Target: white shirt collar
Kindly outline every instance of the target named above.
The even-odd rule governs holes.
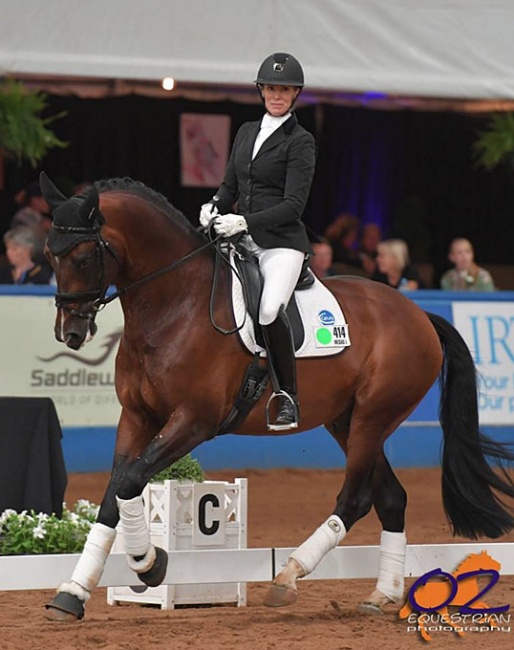
[[[266,113],[263,117],[261,124],[261,128],[270,128],[276,130],[280,126],[286,121],[288,120],[291,115],[291,112],[289,112],[285,115],[276,117]]]

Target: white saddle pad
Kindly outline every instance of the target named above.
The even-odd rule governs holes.
[[[339,304],[332,293],[314,275],[309,269],[315,280],[313,285],[307,289],[296,291],[294,295],[304,327],[304,341],[301,347],[295,352],[295,357],[313,357],[334,355],[351,345],[347,323]],[[238,333],[244,345],[252,354],[260,352],[263,357],[265,353],[262,347],[258,345],[255,339],[253,321],[246,309],[241,283],[237,276],[233,272],[232,277],[232,297],[234,316],[238,327],[243,324]]]

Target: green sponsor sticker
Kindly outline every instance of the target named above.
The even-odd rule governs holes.
[[[316,338],[319,343],[323,345],[327,345],[331,343],[332,341],[332,334],[330,330],[324,327],[322,327],[317,329],[316,334]]]

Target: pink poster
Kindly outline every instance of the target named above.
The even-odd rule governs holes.
[[[181,184],[185,187],[208,187],[217,188],[223,179],[229,155],[230,117],[226,115],[198,114],[185,113],[180,116],[181,175]]]

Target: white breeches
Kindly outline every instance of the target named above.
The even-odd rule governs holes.
[[[257,256],[264,280],[264,284],[259,313],[259,324],[268,325],[274,322],[282,305],[286,307],[292,295],[299,278],[305,257],[304,253],[295,249],[283,248],[264,249],[258,246],[251,237],[247,236],[242,245]]]

